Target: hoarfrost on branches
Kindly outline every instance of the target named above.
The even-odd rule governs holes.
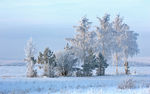
[[[35,61],[34,56],[36,52],[35,46],[32,40],[32,38],[30,38],[27,42],[27,44],[25,48],[25,56],[26,56],[24,60],[27,62],[27,69],[26,73],[27,77],[35,77],[36,75],[36,70],[34,70],[34,66],[36,62],[36,59]]]

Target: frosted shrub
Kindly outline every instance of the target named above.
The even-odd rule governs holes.
[[[57,65],[56,63],[57,67],[56,65],[57,68],[58,74],[60,76],[73,76],[73,74],[75,70],[76,63],[78,59],[77,59],[71,49],[71,48],[68,43],[67,44],[64,49],[63,51],[58,51],[56,54],[56,59]]]
[[[133,79],[130,78],[130,79],[123,80],[123,82],[121,82],[118,86],[119,89],[130,89],[135,88],[135,81],[134,83]]]
[[[73,66],[75,66],[76,61],[77,63],[77,58],[76,58],[72,55],[73,54],[68,51],[63,51],[65,52],[60,52],[56,54],[56,56],[57,68],[60,76],[72,76],[72,74],[74,70]]]

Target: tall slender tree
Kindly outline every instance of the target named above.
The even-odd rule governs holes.
[[[133,31],[128,30],[128,31],[125,32],[122,42],[122,49],[123,53],[122,51],[123,56],[122,54],[124,61],[125,69],[125,73],[128,74],[129,73],[128,71],[129,69],[128,70],[129,66],[128,61],[127,62],[128,58],[129,57],[133,57],[133,56],[138,54],[139,53],[138,44],[137,46],[137,41],[138,33],[136,33]]]
[[[26,64],[27,68],[26,73],[27,77],[35,77],[36,75],[36,70],[34,68],[34,64],[35,66],[36,60],[35,61],[34,56],[36,52],[35,46],[31,37],[27,42],[25,49],[24,48],[25,54],[25,59],[24,59],[26,63],[27,61],[27,66]]]
[[[124,23],[123,22],[123,18],[120,17],[120,15],[117,15],[115,19],[112,23],[112,27],[114,31],[113,35],[113,39],[112,50],[113,61],[116,66],[116,74],[118,74],[118,64],[121,59],[122,52],[122,48],[121,45],[124,33],[128,28],[128,26]]]

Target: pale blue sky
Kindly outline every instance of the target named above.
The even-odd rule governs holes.
[[[64,38],[69,37],[73,37],[74,31],[75,30],[71,27],[75,25],[76,25],[82,16],[87,15],[88,18],[93,22],[94,22],[93,26],[97,25],[97,21],[96,16],[102,17],[105,13],[109,13],[111,15],[111,19],[113,19],[118,13],[122,16],[124,17],[124,21],[131,27],[131,29],[139,33],[140,35],[138,41],[139,47],[141,51],[140,52],[139,56],[143,57],[148,56],[150,56],[150,49],[149,51],[150,45],[150,5],[150,1],[148,0],[0,0],[0,59],[23,59],[24,55],[24,47],[27,40],[32,36],[34,41],[36,42],[36,47],[37,45],[38,50],[43,50],[46,46],[50,47],[54,51],[62,49],[66,43]]]

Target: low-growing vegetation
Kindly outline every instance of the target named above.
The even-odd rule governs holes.
[[[136,84],[135,86],[135,81],[133,79],[129,78],[128,78],[124,80],[120,83],[119,82],[118,88],[121,89],[131,89],[135,88]]]

